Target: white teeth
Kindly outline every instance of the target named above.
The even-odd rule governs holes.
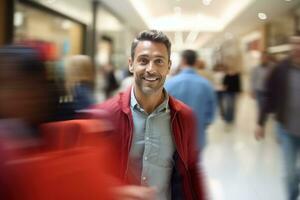
[[[152,81],[154,81],[158,79],[156,78],[145,78],[145,80]]]

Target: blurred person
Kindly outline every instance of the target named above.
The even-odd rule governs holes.
[[[258,107],[258,111],[261,110],[263,102],[265,99],[265,83],[268,76],[272,68],[273,64],[271,58],[271,56],[266,52],[262,52],[261,57],[261,64],[254,68],[251,74],[252,97],[256,99]]]
[[[226,71],[226,72],[225,76],[223,80],[223,85],[225,90],[224,95],[224,119],[227,124],[230,125],[235,121],[236,104],[237,98],[237,94],[239,94],[241,90],[240,79],[240,74],[230,67],[228,67]]]
[[[177,75],[170,79],[166,82],[165,87],[169,94],[173,96],[186,104],[191,107],[196,116],[197,120],[198,132],[198,144],[201,149],[205,148],[206,140],[206,131],[207,127],[211,124],[214,118],[216,107],[216,100],[213,88],[209,81],[201,76],[197,74],[196,68],[197,64],[197,53],[193,50],[184,50],[181,55],[181,62],[180,66],[182,71]]]
[[[287,59],[281,62],[274,67],[269,76],[266,83],[266,99],[262,107],[259,118],[257,127],[255,132],[255,136],[257,140],[263,139],[265,136],[264,126],[266,122],[268,113],[274,113],[278,124],[277,131],[280,136],[280,140],[281,144],[285,169],[285,182],[287,190],[287,200],[296,200],[299,195],[299,185],[300,181],[299,170],[297,167],[297,156],[300,151],[300,125],[299,121],[300,117],[300,43],[300,36],[295,36],[290,39],[291,48],[290,57]]]
[[[0,163],[0,193],[1,199],[12,200],[22,199],[26,200],[41,199],[79,199],[84,199],[84,197],[91,199],[112,199],[112,194],[106,192],[112,184],[110,174],[105,173],[113,169],[114,155],[108,147],[109,143],[99,140],[99,121],[95,124],[88,121],[80,121],[56,122],[56,118],[58,99],[55,92],[56,88],[51,85],[46,78],[46,69],[38,52],[34,49],[23,46],[6,46],[0,48]],[[100,144],[100,148],[95,147],[91,144]],[[110,157],[105,159],[109,151]],[[56,138],[50,142],[49,138]]]
[[[162,32],[155,30],[149,30],[139,33],[132,43],[131,50],[131,56],[129,59],[129,71],[133,73],[134,79],[133,87],[105,102],[95,107],[95,110],[102,111],[106,111],[108,117],[115,125],[116,130],[114,136],[118,147],[120,158],[120,177],[128,183],[128,186],[120,187],[117,191],[121,199],[178,199],[206,199],[205,192],[205,188],[198,160],[199,154],[195,143],[196,131],[195,120],[191,109],[168,94],[164,88],[164,84],[166,77],[169,72],[171,64],[170,56],[171,44],[167,36]]]
[[[46,70],[37,52],[33,49],[22,46],[8,46],[0,49],[0,64],[1,62],[0,71],[0,103],[0,124],[5,126],[5,130],[9,129],[8,127],[14,128],[19,127],[17,129],[11,132],[20,132],[24,127],[24,132],[27,132],[31,136],[38,136],[36,133],[38,125],[45,122],[56,120],[56,113],[58,106],[58,98],[56,95],[56,88],[46,80]],[[10,125],[16,125],[15,127]]]
[[[74,110],[76,111],[90,107],[91,105],[95,103],[95,100],[93,92],[93,85],[94,81],[93,68],[91,60],[88,56],[84,55],[75,55],[67,58],[66,63],[66,87],[69,95],[72,96]]]
[[[108,64],[104,66],[105,84],[104,90],[105,92],[106,98],[113,96],[114,92],[119,88],[119,84],[115,76],[115,70],[113,65],[112,64]]]
[[[224,103],[223,99],[225,90],[224,87],[223,82],[225,75],[225,71],[224,73],[225,68],[223,64],[219,63],[217,63],[214,67],[213,79],[214,87],[214,88],[216,92],[218,102],[219,110],[221,118],[225,119],[224,118]]]
[[[207,70],[206,68],[206,64],[202,59],[198,59],[196,62],[196,68],[199,75],[205,78],[211,82],[209,83],[213,83],[213,76],[211,72],[212,71]]]

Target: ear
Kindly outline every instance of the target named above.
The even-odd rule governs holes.
[[[168,71],[170,71],[172,65],[172,61],[170,60],[169,59],[168,67]]]
[[[132,74],[134,70],[133,69],[133,62],[131,58],[132,57],[129,57],[128,62],[128,64],[129,70]]]

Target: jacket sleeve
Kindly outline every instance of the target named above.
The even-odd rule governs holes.
[[[193,192],[196,197],[197,200],[204,200],[208,199],[207,193],[206,182],[203,172],[202,168],[202,164],[199,162],[200,154],[197,145],[196,132],[197,134],[196,127],[196,122],[194,117],[191,117],[190,122],[191,122],[191,126],[190,128],[191,132],[188,143],[188,153],[189,157],[188,162],[188,171],[191,181],[192,188]]]

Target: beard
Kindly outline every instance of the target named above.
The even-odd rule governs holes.
[[[158,74],[141,74],[143,75],[135,76],[135,84],[144,95],[148,96],[153,94],[157,92],[162,89],[166,78]]]

